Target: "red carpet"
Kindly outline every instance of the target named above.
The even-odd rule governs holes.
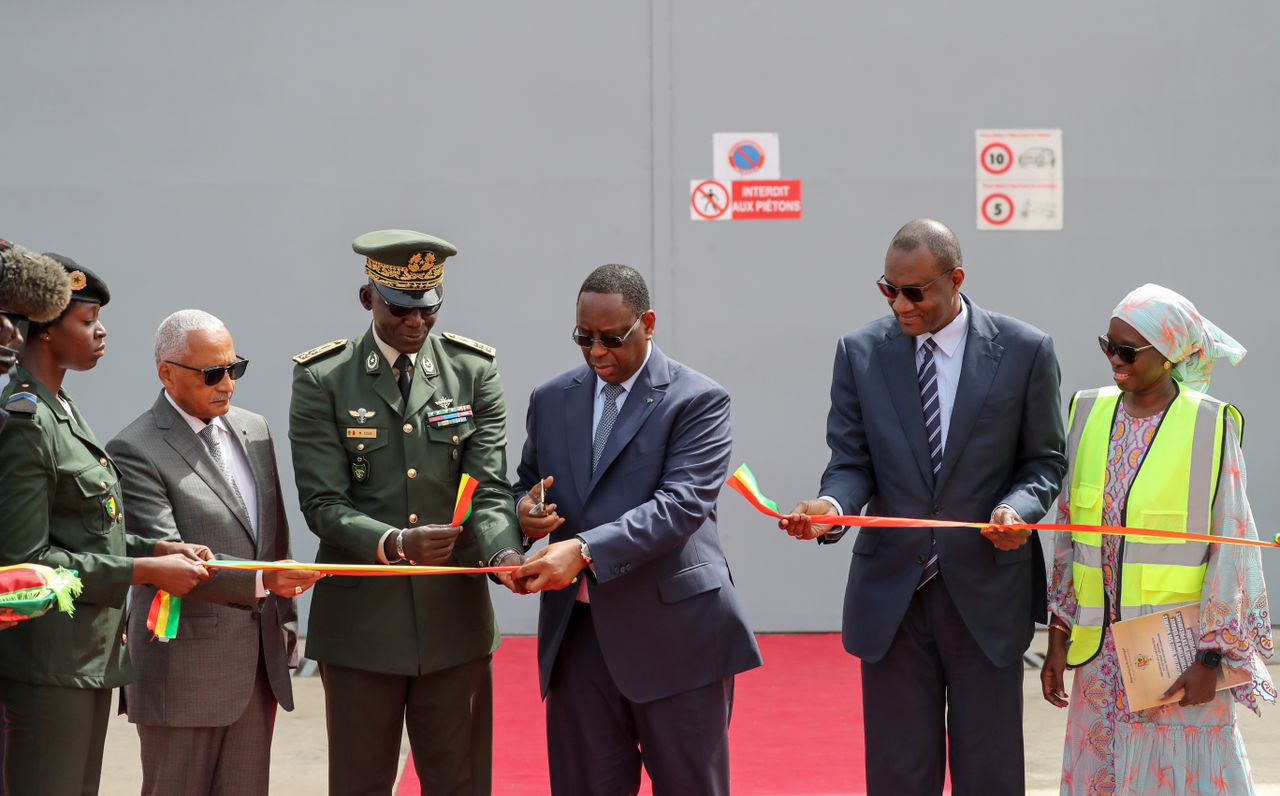
[[[763,635],[758,638],[766,665],[737,678],[734,712],[731,725],[732,787],[734,795],[805,794],[810,796],[863,793],[865,789],[860,679],[857,660],[843,652],[838,634],[814,635]],[[537,640],[527,637],[507,637],[495,657],[495,710],[494,793],[503,796],[541,796],[549,793],[543,706],[539,695],[535,653]],[[417,795],[421,789],[410,759],[400,785],[399,796]],[[640,793],[652,793],[645,777]]]

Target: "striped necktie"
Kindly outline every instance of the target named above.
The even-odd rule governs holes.
[[[603,388],[603,395],[605,402],[593,441],[592,472],[594,473],[598,465],[607,442],[608,437],[618,417],[617,399],[623,392],[622,385],[606,383]]]
[[[936,341],[930,336],[919,349],[918,381],[921,397],[932,470],[935,483],[941,466],[944,449],[941,421],[941,408],[938,391],[935,353],[938,347]],[[917,589],[922,587],[939,573],[939,564],[935,541],[935,549],[931,550]]]

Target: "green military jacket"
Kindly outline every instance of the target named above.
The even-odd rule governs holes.
[[[521,539],[507,476],[505,399],[491,348],[465,338],[431,335],[418,355],[407,405],[370,329],[356,341],[337,341],[295,357],[289,434],[301,507],[309,527],[320,539],[318,563],[375,564],[380,541],[389,528],[449,523],[463,472],[479,480],[472,511],[456,544],[451,565],[484,566],[503,548],[520,549]],[[318,661],[370,671],[411,676],[437,671],[491,654],[499,640],[485,576],[330,577],[316,584],[310,616],[305,654]]]
[[[0,676],[18,681],[78,688],[113,688],[131,680],[133,675],[125,645],[124,606],[134,572],[131,556],[149,556],[156,542],[126,533],[119,475],[109,456],[65,393],[61,396],[72,407],[69,413],[55,394],[19,367],[0,396],[11,417],[0,438],[0,565],[31,562],[78,571],[84,588],[76,603],[73,618],[55,611],[0,633]]]

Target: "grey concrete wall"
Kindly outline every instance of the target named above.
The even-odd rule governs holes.
[[[1107,383],[1108,371],[1093,342],[1120,296],[1145,280],[1179,289],[1252,350],[1239,370],[1221,369],[1212,391],[1245,411],[1253,509],[1265,534],[1280,530],[1278,422],[1270,411],[1280,356],[1273,342],[1280,151],[1274,144],[1280,77],[1265,49],[1280,21],[1280,6],[1260,3],[1139,2],[1124,4],[737,2],[335,3],[0,2],[0,235],[77,257],[111,281],[109,354],[99,368],[66,382],[101,437],[107,439],[150,404],[159,389],[149,355],[154,327],[171,310],[195,305],[224,317],[252,365],[236,401],[267,416],[276,431],[286,493],[293,493],[286,440],[290,355],[327,340],[359,334],[368,323],[354,296],[362,277],[349,240],[369,229],[404,225],[445,236],[462,250],[448,266],[448,301],[438,326],[496,345],[508,394],[512,459],[518,455],[527,396],[534,385],[579,360],[568,338],[577,283],[594,265],[615,260],[635,265],[653,281],[660,346],[723,383],[734,395],[735,461],[749,461],[772,496],[785,504],[813,494],[827,455],[823,438],[831,357],[837,337],[886,311],[873,285],[892,231],[909,218],[929,214],[954,226],[966,251],[969,294],[983,306],[1023,317],[1054,335],[1062,363],[1064,391]],[[823,549],[791,542],[728,494],[722,505],[722,533],[751,617],[762,631],[836,628],[849,544]],[[1062,233],[975,232],[973,129],[982,127],[1061,127],[1065,140],[1066,224]],[[785,177],[804,179],[806,217],[800,222],[697,224],[687,220],[687,180],[710,175],[710,135],[736,129],[781,133]],[[533,631],[536,602],[497,595],[504,629]],[[315,548],[297,511],[292,512],[295,551],[304,560]],[[1280,556],[1271,555],[1267,571],[1280,583]]]

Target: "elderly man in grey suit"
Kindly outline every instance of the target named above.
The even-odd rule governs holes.
[[[1013,524],[1038,521],[1050,507],[1065,471],[1065,443],[1059,403],[1059,369],[1050,337],[1024,322],[984,310],[960,292],[965,276],[959,244],[950,228],[922,218],[904,225],[891,242],[878,286],[893,313],[845,336],[837,345],[827,430],[831,456],[816,499],[804,501],[780,525],[795,537],[833,543],[843,534],[811,516],[866,510],[873,515]],[[998,796],[1025,793],[1022,730],[1022,659],[1037,621],[1046,621],[1045,568],[1038,537],[1029,531],[989,526],[981,532],[919,528],[872,528],[857,533],[846,587],[843,633],[845,649],[861,659],[869,794],[941,794],[949,755],[953,793]]]
[[[125,688],[124,708],[140,733],[144,794],[268,794],[270,749],[277,705],[293,709],[290,667],[296,664],[296,609],[293,601],[321,576],[310,572],[223,571],[184,598],[177,637],[168,643],[137,643],[129,645],[138,680]],[[288,532],[271,435],[263,417],[230,405],[236,381],[249,363],[237,355],[230,332],[218,318],[199,310],[182,310],[164,319],[157,332],[155,352],[158,374],[165,388],[153,405],[106,446],[120,469],[131,526],[138,534],[207,545],[221,559],[288,560]],[[150,637],[145,617],[156,590],[148,586],[134,586],[128,633],[138,640]]]

